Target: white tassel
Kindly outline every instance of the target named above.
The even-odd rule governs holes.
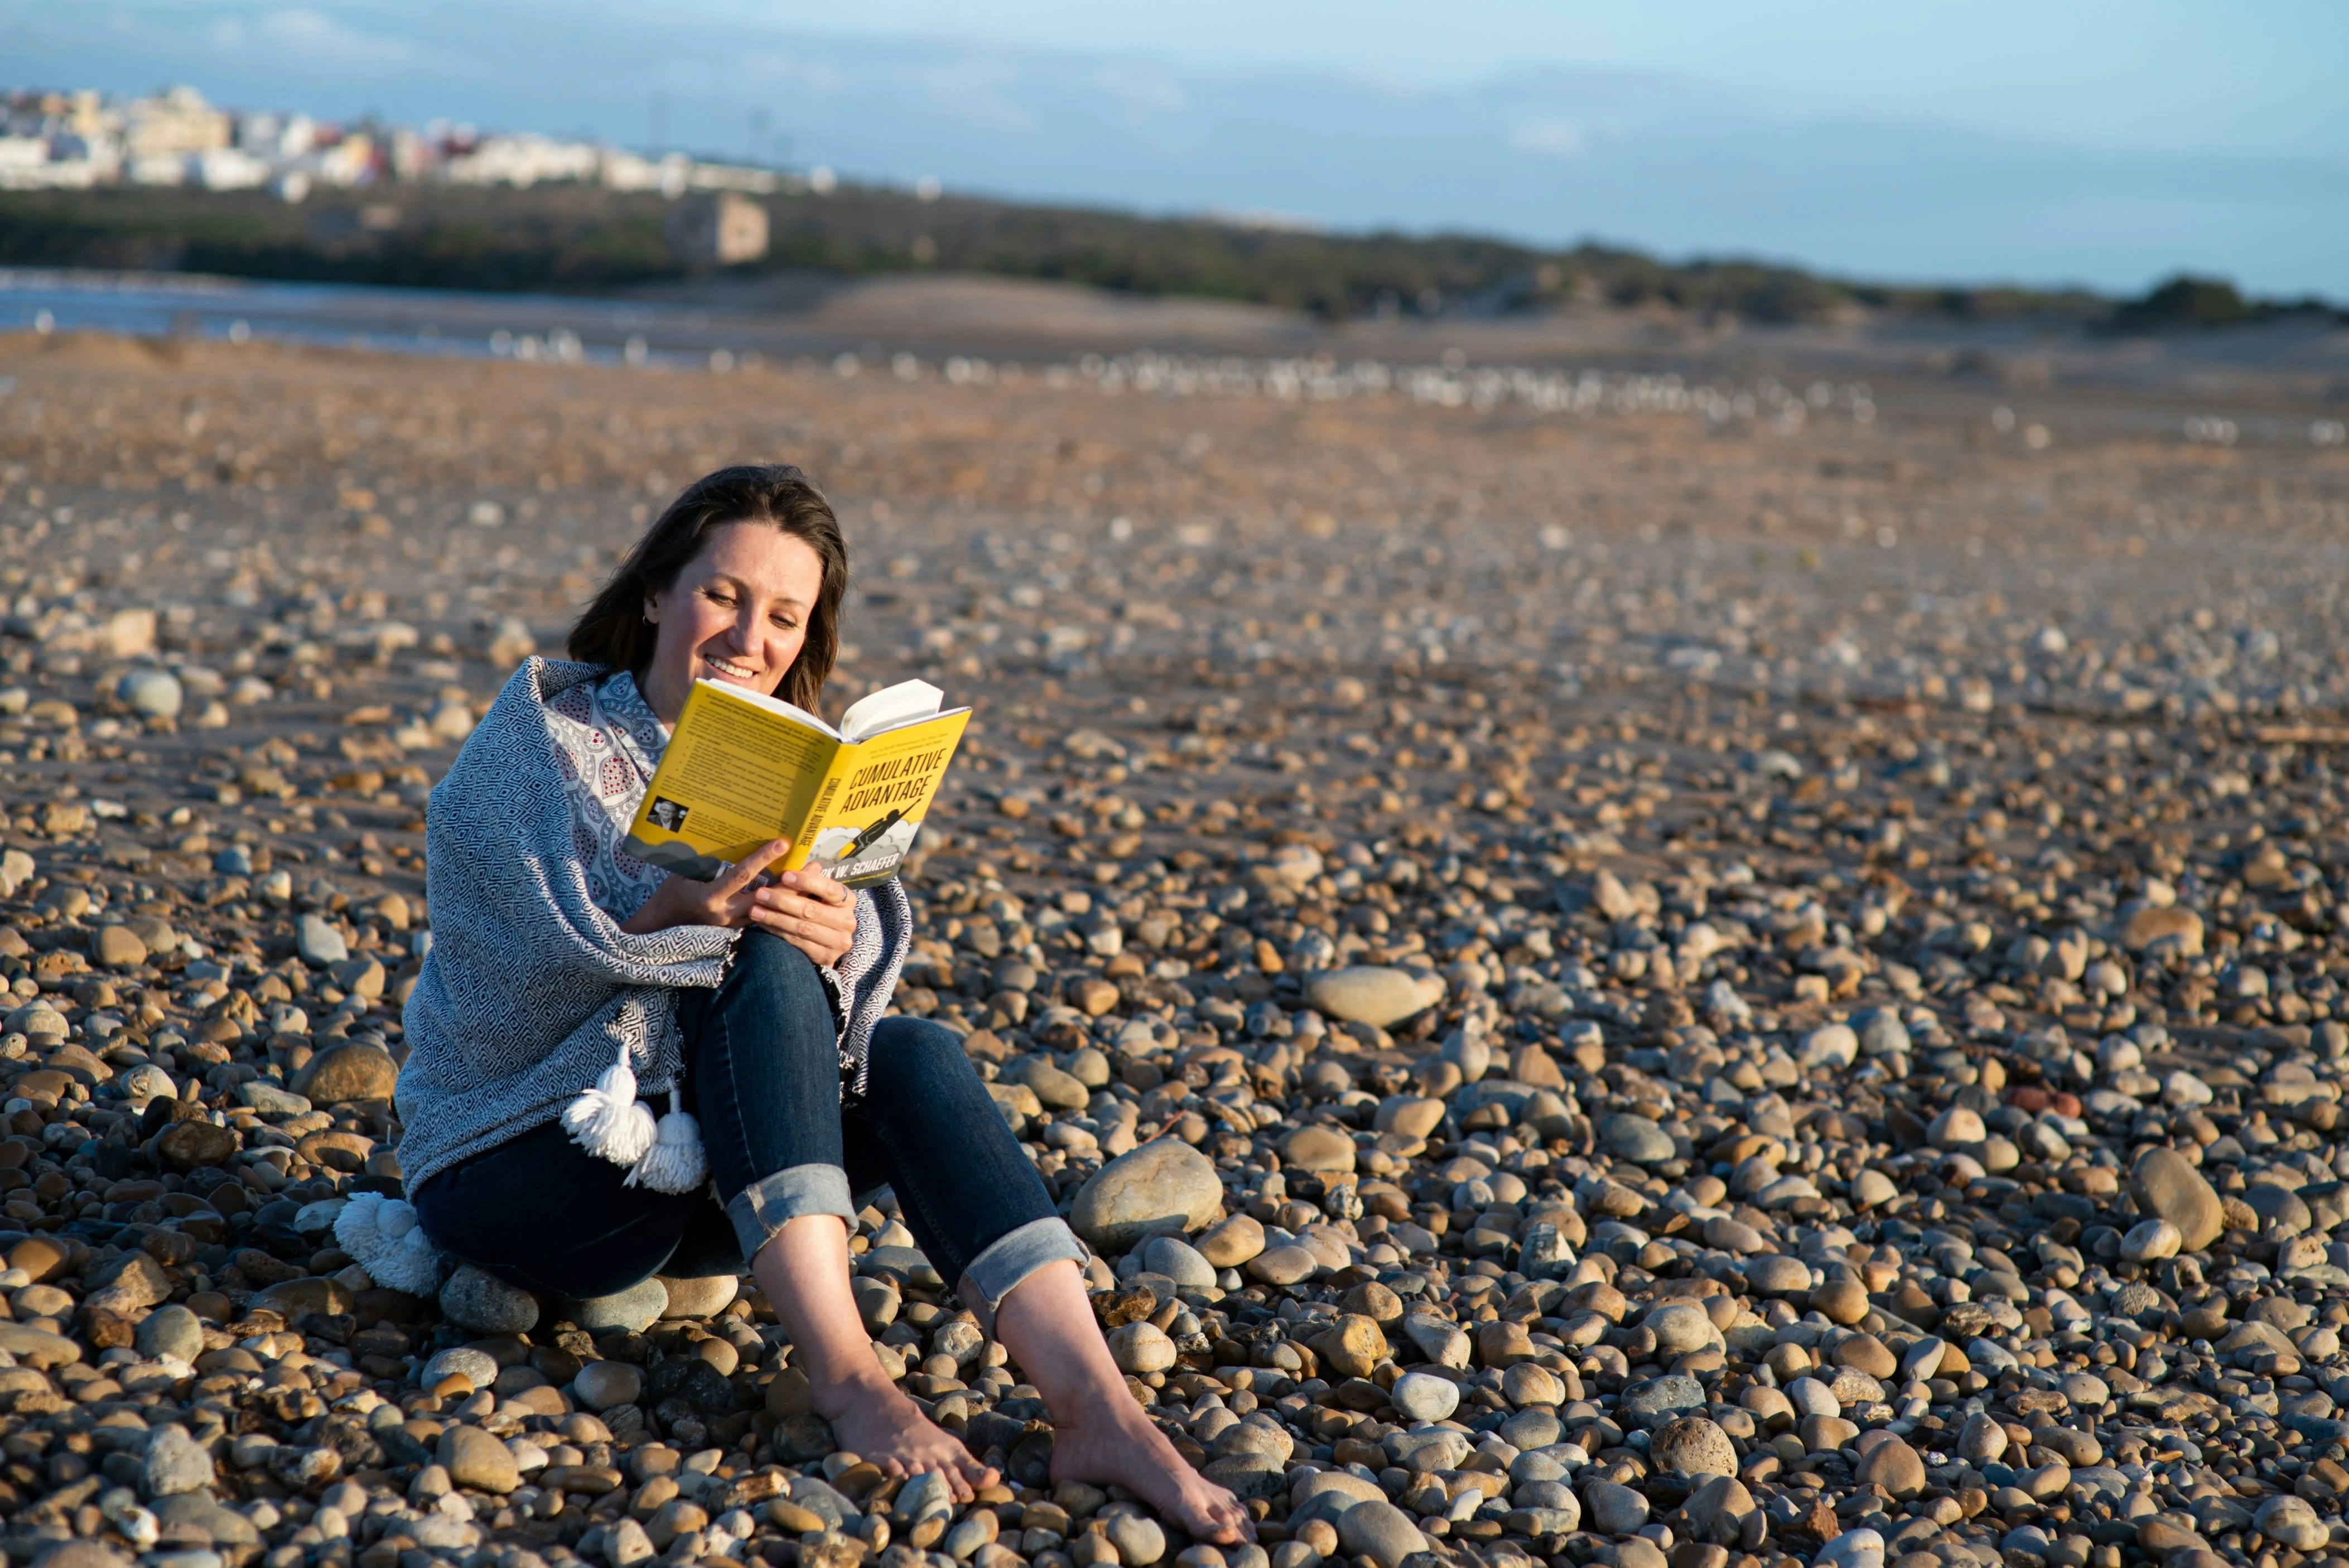
[[[670,1109],[659,1119],[657,1135],[650,1148],[636,1164],[626,1180],[628,1185],[641,1184],[663,1192],[682,1193],[696,1190],[708,1179],[708,1166],[697,1121],[682,1110],[678,1094],[673,1089],[669,1094]]]
[[[439,1288],[440,1255],[419,1223],[412,1205],[373,1191],[352,1197],[336,1219],[334,1231],[338,1243],[381,1286],[418,1295],[429,1295]]]
[[[634,1165],[655,1145],[656,1129],[652,1112],[638,1101],[636,1080],[629,1064],[627,1047],[621,1046],[616,1065],[603,1073],[594,1087],[582,1092],[564,1112],[563,1122],[575,1142],[591,1153],[622,1165]]]

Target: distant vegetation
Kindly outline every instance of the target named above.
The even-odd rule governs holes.
[[[1066,281],[1146,295],[1190,295],[1275,305],[1335,320],[1393,315],[1501,315],[1578,303],[1648,306],[1777,323],[1818,320],[1860,307],[1976,320],[2034,317],[2127,333],[2218,326],[2302,311],[2339,313],[2321,301],[2250,302],[2227,282],[2182,276],[2124,303],[2082,291],[1878,286],[1753,261],[1700,259],[1678,263],[1596,244],[1556,252],[1468,234],[1328,233],[1197,218],[1154,218],[1094,209],[1029,205],[951,195],[926,201],[900,190],[842,185],[833,194],[772,197],[771,253],[739,275],[809,268],[845,275],[938,271]],[[687,277],[662,240],[666,206],[659,197],[565,185],[523,191],[396,186],[289,206],[259,193],[138,189],[0,193],[0,264],[174,270],[255,278],[488,290],[605,291]]]

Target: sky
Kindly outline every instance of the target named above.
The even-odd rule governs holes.
[[[854,8],[788,0],[0,0],[0,74],[10,82],[143,91],[182,80],[227,103],[474,123],[824,164],[860,177],[1156,211],[1273,212],[1340,229],[1471,230],[1558,245],[1592,238],[1673,256],[1747,254],[1893,282],[2072,284],[2131,293],[2181,269],[2228,276],[2262,294],[2349,294],[2349,8],[2330,0],[1784,1],[1682,0],[1669,6],[1542,0],[1165,0],[1146,8],[1069,0],[862,0]]]

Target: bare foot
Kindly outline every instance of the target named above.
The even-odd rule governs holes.
[[[1163,1432],[1129,1399],[1121,1410],[1114,1405],[1096,1406],[1063,1419],[1056,1414],[1051,1479],[1120,1485],[1140,1497],[1198,1541],[1225,1546],[1255,1540],[1254,1525],[1245,1507],[1226,1490],[1211,1482],[1184,1460]]]
[[[995,1484],[999,1472],[976,1461],[962,1442],[930,1421],[907,1396],[877,1376],[819,1394],[815,1401],[843,1449],[875,1464],[886,1476],[905,1477],[929,1471],[943,1472],[957,1502],[969,1502],[976,1489]]]

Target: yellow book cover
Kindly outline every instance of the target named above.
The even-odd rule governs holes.
[[[968,707],[939,711],[943,694],[926,683],[911,680],[870,695],[849,708],[837,729],[789,702],[719,682],[702,680],[690,692],[626,842],[626,851],[655,866],[698,880],[709,880],[774,836],[791,838],[792,848],[775,870],[815,864],[848,886],[868,885],[895,875],[913,844],[969,717]]]

